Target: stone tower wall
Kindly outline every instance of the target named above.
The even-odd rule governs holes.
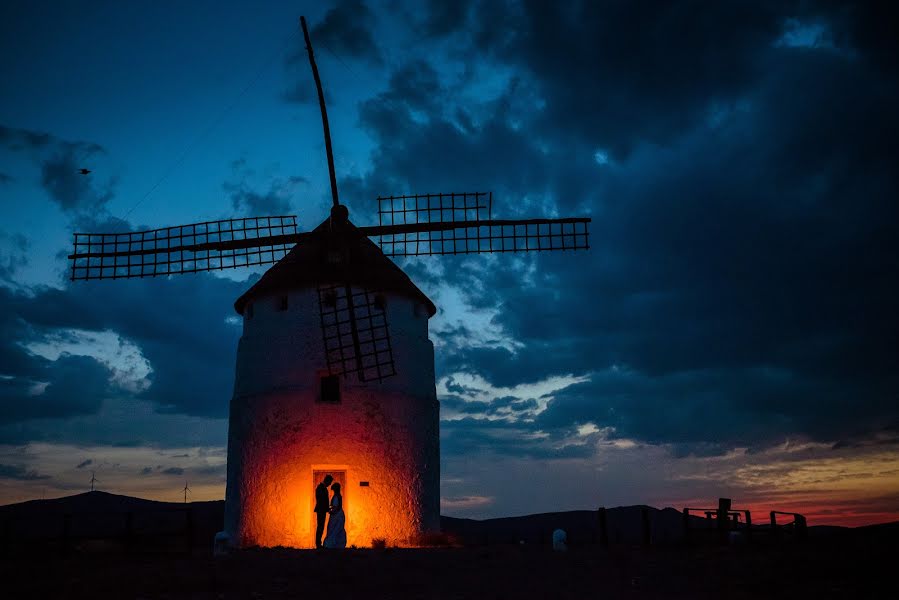
[[[394,545],[413,544],[420,534],[439,530],[439,409],[436,397],[433,346],[428,337],[428,313],[423,303],[398,295],[386,294],[390,336],[397,374],[380,382],[358,383],[354,374],[340,378],[341,402],[330,405],[319,400],[320,378],[326,370],[316,289],[288,292],[287,310],[279,311],[280,295],[253,299],[252,318],[245,309],[243,334],[238,349],[235,389],[230,411],[225,529],[237,545],[309,547],[314,546],[313,472],[325,470],[346,471],[344,498],[348,544],[364,547],[381,538]]]

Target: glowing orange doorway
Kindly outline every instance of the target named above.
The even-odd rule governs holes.
[[[335,482],[340,484],[344,510],[347,520],[349,520],[347,479],[345,470],[313,470],[312,487],[310,513],[312,518],[311,523],[311,531],[315,532],[316,526],[316,516],[314,512],[315,496],[315,489],[319,483],[321,483],[325,476],[330,474]],[[329,497],[332,495],[329,486]]]

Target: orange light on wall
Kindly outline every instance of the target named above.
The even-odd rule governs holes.
[[[296,392],[264,395],[252,398],[253,417],[242,431],[231,431],[242,439],[230,441],[242,450],[229,456],[229,505],[239,507],[239,513],[232,521],[231,535],[239,546],[314,548],[315,541],[314,489],[328,472],[342,485],[348,546],[371,547],[375,540],[384,540],[388,546],[414,546],[424,533],[439,531],[438,449],[436,400],[433,405],[396,393],[389,394],[346,390],[339,405],[318,404],[309,394]],[[327,422],[336,432],[323,434],[313,425]]]

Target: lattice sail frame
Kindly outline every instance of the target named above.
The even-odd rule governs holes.
[[[296,216],[273,216],[219,220],[151,230],[110,234],[75,233],[74,252],[70,257],[72,261],[71,280],[79,280],[148,277],[216,270],[274,263],[284,257],[294,244],[290,242],[252,244],[253,240],[272,237],[296,235]]]
[[[537,219],[517,220],[493,220],[492,215],[492,192],[468,192],[464,193],[440,193],[378,197],[379,227],[362,228],[377,237],[380,248],[388,256],[409,256],[509,252],[559,251],[589,249],[589,218]]]
[[[394,225],[405,225],[425,223],[458,223],[488,221],[492,215],[492,192],[467,192],[465,193],[441,193],[377,197],[379,226]]]
[[[344,375],[355,373],[360,381],[379,381],[396,374],[387,320],[386,301],[383,295],[361,287],[347,284],[323,284],[318,287],[318,293],[323,341],[329,375]]]
[[[428,225],[421,225],[422,229],[389,233],[378,233],[378,244],[385,255],[394,257],[407,256],[489,253],[559,251],[589,249],[589,219],[576,218],[564,219],[496,220],[457,225],[452,228],[439,228],[427,229]]]

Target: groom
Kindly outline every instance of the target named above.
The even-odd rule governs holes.
[[[324,531],[326,518],[329,511],[329,493],[328,488],[334,479],[329,473],[324,478],[322,482],[317,485],[315,492],[315,502],[314,511],[316,515],[317,522],[316,531],[316,548],[322,548],[322,536]]]

